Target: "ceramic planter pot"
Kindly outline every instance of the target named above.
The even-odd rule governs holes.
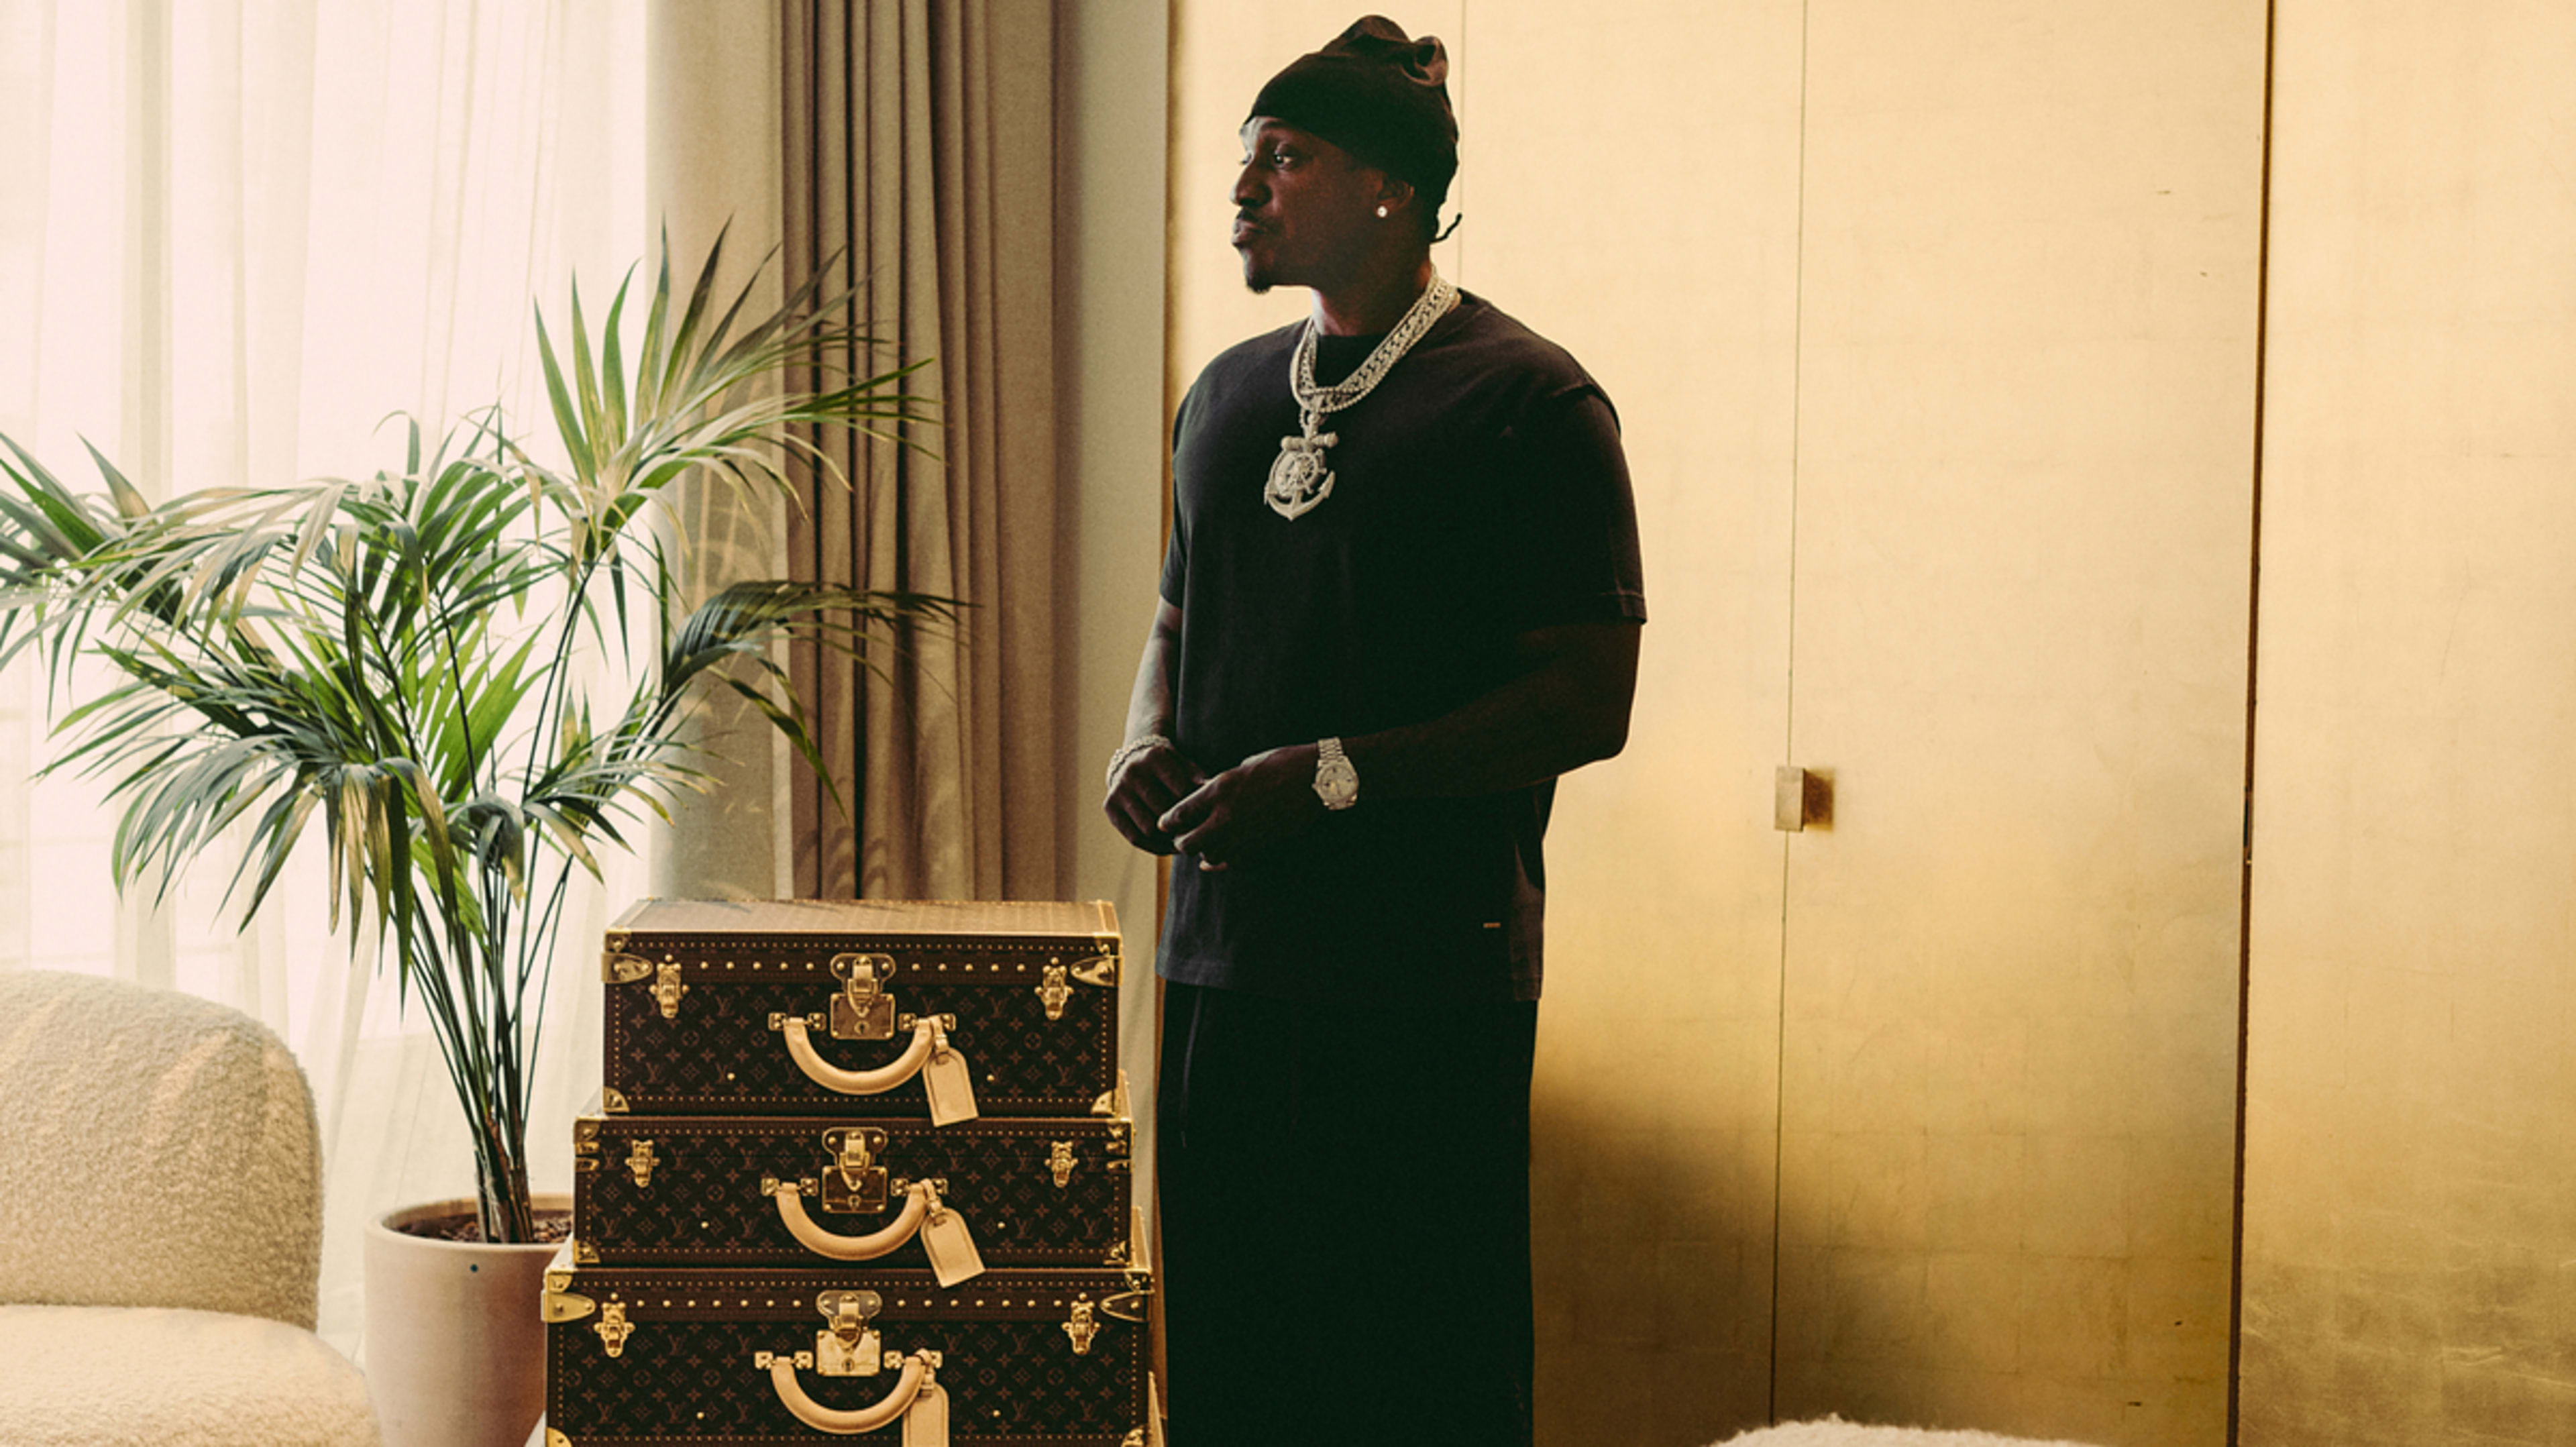
[[[364,1362],[387,1447],[524,1447],[544,1408],[545,1336],[540,1311],[544,1270],[559,1244],[501,1245],[451,1242],[412,1235],[399,1228],[410,1223],[476,1209],[470,1198],[394,1210],[370,1225],[365,1244]],[[539,1195],[533,1202],[539,1213],[570,1211],[568,1195]]]

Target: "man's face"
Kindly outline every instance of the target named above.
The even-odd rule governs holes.
[[[1243,128],[1245,161],[1231,196],[1238,212],[1232,242],[1242,259],[1246,284],[1258,294],[1278,285],[1324,285],[1354,275],[1371,239],[1371,228],[1389,224],[1375,215],[1383,174],[1354,160],[1346,151],[1305,131],[1268,118],[1256,117]]]

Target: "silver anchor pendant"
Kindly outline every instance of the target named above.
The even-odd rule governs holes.
[[[1331,493],[1336,478],[1326,465],[1325,449],[1339,441],[1336,433],[1315,434],[1310,423],[1304,436],[1282,438],[1280,453],[1271,467],[1264,495],[1269,506],[1283,518],[1293,520],[1315,507]]]

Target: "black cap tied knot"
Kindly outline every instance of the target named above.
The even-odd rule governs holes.
[[[1398,24],[1373,14],[1360,19],[1318,51],[1299,57],[1271,79],[1256,97],[1249,116],[1270,118],[1306,131],[1336,145],[1363,163],[1412,184],[1427,226],[1435,219],[1456,171],[1458,130],[1445,85],[1446,50],[1436,37],[1409,38]]]

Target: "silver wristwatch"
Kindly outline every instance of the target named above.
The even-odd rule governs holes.
[[[1313,785],[1314,791],[1327,809],[1336,811],[1352,807],[1357,802],[1359,785],[1355,769],[1346,755],[1340,739],[1329,737],[1319,741],[1317,769]]]

